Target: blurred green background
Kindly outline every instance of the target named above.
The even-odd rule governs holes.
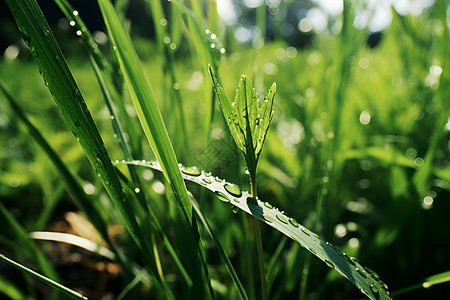
[[[241,74],[246,74],[254,81],[258,96],[263,97],[273,81],[277,83],[274,119],[263,151],[259,168],[259,197],[282,209],[344,251],[358,258],[361,264],[376,271],[392,292],[421,283],[424,278],[450,269],[449,219],[450,203],[450,150],[449,9],[449,1],[401,1],[393,7],[382,1],[346,1],[345,11],[340,1],[218,1],[219,14],[214,10],[216,2],[186,3],[192,10],[200,9],[203,26],[215,35],[219,74],[228,95],[232,96]],[[198,55],[189,26],[179,13],[155,23],[148,2],[135,0],[127,3],[127,25],[160,107],[179,162],[195,166],[249,189],[244,164],[228,132],[216,101],[211,115],[211,83],[204,58]],[[81,235],[79,210],[67,193],[58,171],[30,136],[1,94],[0,99],[0,201],[28,232],[43,230],[69,232]],[[107,197],[78,144],[61,117],[5,5],[2,1],[0,78],[17,98],[30,119],[55,149],[69,168],[83,179],[85,191],[100,201]],[[112,159],[124,159],[116,140],[97,80],[76,33],[51,1],[39,1],[99,128]],[[68,286],[89,294],[94,299],[112,299],[123,289],[121,270],[99,266],[98,259],[77,257],[79,250],[68,247],[61,249],[48,242],[37,242]],[[266,263],[273,263],[271,299],[297,297],[307,252],[268,226],[262,226]],[[230,256],[238,272],[246,267],[239,256],[246,250],[243,241],[244,219],[241,212],[236,215],[207,191],[188,184]],[[329,269],[318,260],[312,259],[308,278],[307,299],[356,299],[364,296],[336,272]],[[102,49],[109,54],[110,48],[97,3],[72,1]],[[446,299],[450,293],[450,284],[443,284],[399,295],[396,299]],[[45,293],[41,290],[30,292],[32,283],[2,263],[0,270],[3,278],[33,299]],[[147,170],[139,170],[145,182],[145,190],[155,203],[164,199],[162,177]],[[212,272],[225,289],[232,285],[211,244],[205,237],[204,243]],[[0,225],[0,251],[20,258],[11,229]],[[160,50],[161,43],[154,31],[158,22],[171,33],[163,39],[177,80],[173,83],[166,69],[167,59]],[[179,112],[172,101],[174,93],[180,93],[185,122],[181,123]],[[142,134],[142,154],[135,159],[155,159]],[[168,222],[161,207],[159,218],[163,225]],[[84,237],[97,238],[91,228]],[[136,119],[133,107],[129,106],[129,116]],[[171,3],[163,1],[166,12]],[[121,235],[120,223],[115,234]],[[320,222],[314,221],[318,213]]]

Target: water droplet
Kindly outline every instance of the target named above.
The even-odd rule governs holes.
[[[228,183],[224,185],[225,190],[232,195],[236,197],[240,197],[242,196],[242,192],[239,186],[236,185],[231,183]]]
[[[140,193],[140,189],[139,188],[135,188],[135,193]]]
[[[220,182],[218,183],[223,182],[223,179],[221,179],[217,177],[215,177],[216,182]]]
[[[258,205],[257,199],[253,197],[247,197],[246,201],[255,205]]]
[[[233,205],[232,208],[233,213],[235,213],[235,214],[239,211],[239,207]]]
[[[69,23],[70,26],[74,27],[76,23],[74,22],[76,21],[71,20]]]
[[[320,236],[317,234],[313,232],[313,234],[312,232],[313,236],[319,239],[320,239]]]
[[[188,167],[183,169],[182,172],[183,173],[187,175],[194,176],[199,176],[201,175],[201,171],[196,167],[194,166],[192,167]]]
[[[42,28],[42,32],[43,32],[45,36],[49,36],[50,32],[49,29],[47,29],[44,25]]]
[[[297,221],[295,219],[291,218],[290,217],[289,222],[295,227],[299,227],[299,225]]]
[[[272,223],[273,221],[274,220],[269,217],[264,215],[263,216],[263,217],[267,222]]]
[[[213,43],[211,43],[210,47],[213,48],[215,48],[217,46]]]
[[[334,266],[332,262],[328,260],[324,260],[324,261],[327,265],[329,267],[333,269],[334,269]]]
[[[40,55],[39,54],[35,48],[34,46],[29,45],[29,47],[30,51],[35,58],[36,58]]]
[[[249,175],[250,173],[247,167],[245,170],[245,174]]]
[[[363,270],[361,268],[357,267],[356,270],[362,277],[367,278],[367,273]]]
[[[211,172],[206,173],[205,174],[204,173],[205,177],[210,177],[211,176]]]
[[[309,236],[310,236],[310,233],[309,232],[306,228],[302,227],[301,229],[303,233],[304,233]]]
[[[56,60],[60,62],[61,60],[60,56],[56,55],[55,58]]]
[[[264,204],[267,208],[272,209],[273,209],[273,207],[270,203],[266,202],[264,202]]]
[[[207,34],[211,34],[211,31],[208,29],[206,29],[205,32]]]
[[[77,30],[76,33],[77,36],[81,36],[82,35],[82,31],[81,30]]]
[[[370,285],[372,286],[370,286],[373,293],[378,300],[379,297],[379,292],[377,287],[373,284]]]
[[[212,40],[216,39],[216,34],[211,34],[211,39],[214,39]]]
[[[73,13],[74,16],[78,16],[78,14],[79,14],[77,10],[74,10]]]
[[[277,214],[276,217],[279,221],[285,224],[288,224],[288,221],[282,216]]]
[[[351,260],[349,256],[345,253],[342,253],[342,255],[346,261],[355,266],[356,266],[354,262],[354,261]]]
[[[211,184],[212,182],[212,181],[206,178],[201,179],[204,180],[202,181],[208,184]]]
[[[223,201],[224,202],[230,202],[230,199],[223,193],[219,191],[215,191],[216,196],[220,199],[219,200]]]
[[[221,52],[222,54],[226,52],[226,49],[225,48],[221,48],[220,50],[220,54]]]
[[[22,39],[23,39],[25,43],[29,46],[30,44],[30,38],[23,32],[21,32]]]

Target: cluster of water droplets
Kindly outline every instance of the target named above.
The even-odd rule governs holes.
[[[362,266],[356,258],[349,256],[338,249],[328,242],[323,241],[320,236],[303,226],[293,218],[288,215],[271,204],[260,200],[251,196],[247,191],[242,191],[238,185],[226,181],[203,171],[196,167],[186,167],[181,164],[178,164],[183,178],[201,185],[214,192],[218,199],[223,202],[231,204],[233,212],[237,212],[240,209],[250,214],[285,234],[300,244],[300,246],[307,249],[321,259],[328,266],[335,269],[357,285],[363,293],[373,299],[390,299],[386,284],[381,281],[375,272]],[[140,161],[123,161],[116,161],[116,165],[120,163],[138,165],[149,167],[161,171],[162,169],[158,162]],[[341,268],[349,264],[353,267],[350,269],[347,267]]]
[[[217,49],[220,54],[224,54],[226,51],[226,50],[223,46],[223,44],[218,41],[217,36],[217,35],[213,33],[208,29],[206,29],[205,32],[207,38],[206,38],[205,42],[209,43],[211,49]]]

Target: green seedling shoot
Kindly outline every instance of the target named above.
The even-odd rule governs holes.
[[[213,86],[219,100],[225,120],[236,144],[244,157],[246,162],[251,188],[251,194],[253,198],[257,199],[257,187],[256,174],[257,166],[263,145],[265,141],[271,121],[273,117],[273,103],[276,91],[276,84],[273,83],[266,97],[262,100],[258,99],[251,80],[243,74],[236,90],[235,99],[232,103],[220,85],[214,73],[213,69],[209,66],[209,71],[213,82]],[[257,247],[260,276],[261,286],[261,293],[262,299],[267,299],[267,290],[265,276],[262,243],[259,222],[252,218],[250,222],[253,223]]]

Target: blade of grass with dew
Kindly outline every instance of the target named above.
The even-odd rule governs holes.
[[[172,292],[163,278],[158,277],[155,264],[148,247],[148,241],[141,234],[133,212],[112,164],[105,146],[82,95],[69,69],[61,51],[36,1],[26,0],[19,2],[7,0],[7,4],[20,30],[34,57],[47,86],[69,127],[77,139],[115,206],[118,210],[128,231],[137,245],[141,248],[149,267],[153,270],[155,287],[168,298],[173,298]]]
[[[0,260],[3,261],[16,268],[31,275],[36,278],[48,285],[58,290],[75,299],[85,300],[89,299],[88,298],[74,291],[55,281],[32,270],[3,255],[4,254],[0,254]]]
[[[31,135],[43,149],[57,168],[66,184],[70,194],[79,204],[81,208],[104,239],[113,251],[123,266],[134,274],[138,274],[138,266],[131,266],[132,264],[115,246],[111,241],[106,229],[107,220],[100,213],[102,210],[99,202],[92,200],[84,191],[79,182],[70,171],[58,155],[40,133],[38,129],[29,121],[13,96],[7,89],[3,82],[0,80],[0,88],[3,92],[10,103],[15,113],[24,123],[27,127]]]
[[[55,165],[66,184],[69,192],[79,204],[84,212],[85,212],[92,223],[100,233],[105,241],[109,240],[106,228],[106,224],[104,219],[99,212],[101,211],[98,205],[88,197],[81,186],[56,152],[49,144],[36,127],[29,121],[21,107],[17,104],[19,103],[8,90],[4,83],[0,79],[0,89],[3,93],[10,104],[15,114],[26,126],[31,135],[41,147]]]
[[[220,56],[226,51],[217,35],[205,26],[203,24],[202,20],[180,1],[176,0],[171,0],[171,3],[178,9],[180,13],[186,16],[189,29],[190,39],[198,55],[202,67],[204,78],[208,78],[208,72],[206,68],[210,63],[214,69],[217,69]],[[210,132],[214,114],[214,94],[208,84],[204,86],[204,98],[206,102],[206,110],[210,115],[205,119],[205,123],[207,130],[207,141],[209,140]]]
[[[118,135],[127,131],[129,135],[130,152],[136,156],[141,153],[140,138],[140,131],[136,124],[130,117],[125,108],[124,101],[121,100],[121,91],[123,82],[123,78],[117,72],[113,67],[113,64],[109,63],[89,30],[84,23],[78,11],[74,10],[67,0],[54,0],[54,1],[69,21],[77,33],[82,33],[77,37],[84,41],[83,45],[90,56],[92,65],[100,82],[102,89],[108,91],[108,98],[104,93],[104,98],[110,114],[114,129]],[[122,138],[118,141],[123,149],[122,143],[127,145],[127,141]],[[114,103],[118,109],[118,113],[114,111],[112,103]],[[124,127],[120,124],[119,120],[123,120]],[[99,72],[102,76],[98,75]]]
[[[61,51],[36,1],[30,0],[18,1],[8,0],[6,2],[16,22],[24,40],[30,48],[45,82],[69,127],[80,144],[94,169],[102,181],[103,185],[121,214],[128,229],[138,244],[137,231],[137,225],[132,212],[127,211],[126,200],[120,183],[100,135],[82,95],[69,69]]]
[[[173,40],[167,29],[167,19],[170,19],[170,28],[172,28],[174,19],[166,17],[161,1],[151,1],[149,5],[145,6],[150,10],[154,24],[156,35],[156,41],[159,47],[160,55],[164,58],[163,61],[162,72],[167,78],[164,82],[164,88],[169,91],[165,97],[164,108],[172,114],[175,106],[179,115],[179,120],[173,117],[173,121],[175,129],[182,132],[181,137],[183,147],[181,147],[181,158],[184,153],[189,153],[188,130],[181,96],[181,92],[179,88],[174,88],[178,82],[175,71],[174,58],[174,52],[176,48],[176,44]],[[169,38],[170,43],[166,43],[166,38]],[[172,45],[175,45],[175,49],[172,49]],[[178,23],[174,23],[176,27]],[[168,81],[170,81],[170,85],[168,85]],[[170,10],[173,10],[172,5]],[[165,19],[165,23],[160,23],[164,21]]]
[[[243,191],[236,185],[196,169],[194,173],[192,167],[188,167],[180,166],[181,171],[184,179],[198,184],[215,193],[219,200],[232,205],[272,227],[289,237],[298,243],[304,248],[323,261],[328,266],[334,269],[359,288],[361,292],[371,299],[377,300],[382,299],[391,299],[386,286],[378,277],[374,272],[363,267],[356,258],[348,256],[330,243],[323,240],[317,234],[303,226],[293,218],[269,203],[252,197],[250,193]],[[158,162],[140,161],[121,162],[123,163],[139,165],[161,171],[162,169]]]
[[[144,73],[143,69],[128,35],[124,29],[111,3],[106,0],[99,0],[98,2],[101,10],[118,59],[139,118],[147,138],[156,156],[163,167],[164,175],[178,202],[182,208],[189,222],[192,223],[192,208],[188,198],[187,191],[181,176],[176,158],[154,95]]]
[[[195,220],[192,213],[192,206],[189,200],[186,188],[179,169],[177,160],[165,126],[156,100],[139,59],[129,37],[109,0],[98,0],[99,4],[115,53],[120,65],[138,116],[148,141],[156,157],[161,164],[164,176],[167,182],[169,192],[168,196],[175,198],[183,215],[173,217],[179,245],[183,250],[180,254],[183,262],[194,284],[194,288],[186,288],[185,291],[189,293],[189,297],[204,298],[214,297],[206,263],[204,259],[203,249]],[[173,211],[178,214],[179,210]]]

